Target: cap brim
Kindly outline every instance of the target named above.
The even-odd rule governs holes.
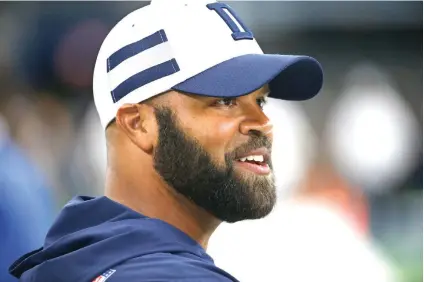
[[[270,97],[288,100],[306,100],[315,96],[321,89],[323,82],[323,72],[321,66],[315,59],[305,56],[277,55],[258,54],[248,54],[231,59],[221,63],[173,87],[174,90],[200,95],[215,97],[236,97],[248,94],[260,88],[268,83],[271,90]]]

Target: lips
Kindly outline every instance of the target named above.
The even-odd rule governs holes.
[[[271,170],[268,164],[257,164],[246,162],[242,162],[236,161],[235,163],[235,167],[236,166],[243,169],[248,171],[257,175],[269,175],[271,172]]]

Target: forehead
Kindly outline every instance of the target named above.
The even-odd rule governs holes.
[[[259,95],[264,95],[268,96],[270,93],[270,89],[268,84],[265,85],[260,88],[261,89],[256,90],[256,93]]]

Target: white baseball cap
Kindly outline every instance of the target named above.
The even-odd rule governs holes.
[[[93,83],[94,101],[104,129],[114,119],[118,109],[125,103],[138,103],[169,90],[175,90],[188,93],[216,97],[237,97],[253,92],[268,83],[271,91],[270,97],[288,100],[305,100],[314,96],[320,91],[323,81],[323,73],[320,64],[313,58],[306,56],[264,54],[251,31],[242,21],[231,7],[226,4],[207,0],[153,0],[151,4],[132,12],[122,19],[109,33],[102,44],[95,65]]]

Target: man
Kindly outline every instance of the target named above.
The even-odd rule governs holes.
[[[252,33],[228,5],[214,2],[170,0],[154,0],[150,5],[129,14],[114,27],[103,42],[96,62],[93,85],[95,102],[102,124],[106,131],[108,161],[105,196],[99,198],[77,197],[65,207],[50,230],[43,247],[18,260],[10,269],[11,273],[25,281],[238,281],[234,277],[215,266],[213,260],[206,253],[209,237],[221,222],[235,222],[247,219],[259,219],[270,213],[276,201],[276,195],[270,157],[272,140],[272,127],[262,108],[268,96],[292,100],[303,100],[316,96],[322,85],[322,70],[317,60],[304,56],[264,55],[255,40]]]

